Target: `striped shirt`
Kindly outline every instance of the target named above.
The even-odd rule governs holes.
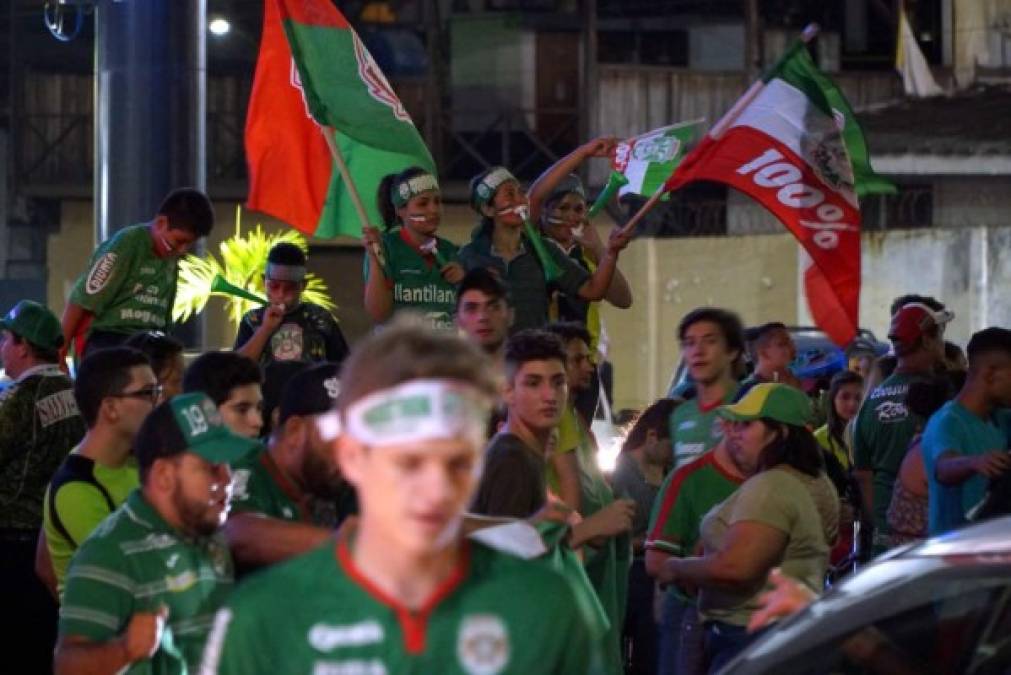
[[[135,612],[156,611],[160,605],[168,606],[168,620],[159,647],[151,659],[135,662],[125,673],[175,674],[195,672],[215,613],[232,589],[233,569],[230,554],[220,533],[204,540],[186,537],[166,523],[138,488],[125,503],[108,517],[82,545],[70,563],[59,619],[59,636],[79,636],[95,642],[107,641],[122,634]]]

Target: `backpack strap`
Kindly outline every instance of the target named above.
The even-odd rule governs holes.
[[[111,513],[117,507],[108,491],[96,478],[94,472],[94,460],[78,454],[69,454],[57,471],[51,482],[46,506],[52,523],[59,533],[76,548],[80,546],[80,542],[75,541],[62,522],[56,507],[56,495],[64,485],[74,482],[82,482],[91,485],[97,489],[104,499]]]

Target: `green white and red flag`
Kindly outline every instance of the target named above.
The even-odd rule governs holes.
[[[860,214],[858,193],[887,192],[895,189],[871,170],[864,136],[840,91],[813,63],[803,42],[797,41],[761,81],[757,83],[687,156],[665,185],[670,191],[696,180],[720,181],[752,197],[772,213],[792,232],[810,260],[804,274],[806,298],[815,322],[836,344],[845,345],[855,337],[858,326],[861,277]]]
[[[702,119],[662,127],[634,137],[618,144],[614,149],[611,160],[613,169],[623,174],[629,182],[619,189],[619,198],[629,193],[648,197],[653,195],[664,183],[677,167],[691,146],[702,134]]]
[[[246,122],[245,139],[250,185],[247,207],[275,216],[308,235],[329,239],[338,235],[361,236],[361,222],[322,134],[321,126],[331,127],[372,225],[380,222],[375,196],[381,177],[416,164],[434,173],[434,162],[408,113],[352,27],[329,0],[266,0],[263,33]]]

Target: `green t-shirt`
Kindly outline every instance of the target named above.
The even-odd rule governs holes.
[[[54,364],[34,367],[22,373],[14,383],[0,394],[0,528],[37,531],[43,521],[44,495],[48,484],[67,455],[85,434],[86,428],[77,406],[72,381]]]
[[[720,405],[732,403],[739,391],[736,384],[727,391],[720,403],[703,408],[697,397],[678,406],[672,414],[670,420],[670,436],[672,440],[675,470],[687,464],[717,445],[723,437],[722,426],[717,423],[716,411]]]
[[[781,466],[755,474],[722,503],[714,507],[703,519],[701,531],[707,553],[722,549],[729,528],[739,522],[759,523],[779,530],[788,538],[779,565],[784,574],[803,583],[816,592],[820,592],[828,564],[829,551],[837,536],[839,512],[838,496],[830,480],[823,474],[813,478],[786,466]],[[700,591],[699,612],[704,619],[744,626],[759,606],[758,598],[768,587],[764,580],[754,588],[741,591],[714,586],[704,587]]]
[[[161,605],[168,606],[168,619],[157,650],[151,659],[135,662],[125,673],[152,675],[196,673],[214,615],[231,591],[233,582],[232,561],[226,544],[220,533],[209,538],[196,540],[183,536],[168,524],[137,489],[84,543],[72,562],[60,611],[59,634],[80,636],[96,642],[109,641],[122,633],[135,613],[155,610]]]
[[[301,497],[273,460],[265,447],[262,451],[251,453],[232,465],[233,476],[232,481],[233,490],[231,508],[233,513],[258,513],[269,517],[287,521],[311,523],[312,519],[307,500]]]
[[[435,327],[453,329],[456,306],[456,287],[445,280],[433,256],[424,256],[405,239],[406,233],[399,227],[382,235],[388,273],[391,277],[394,313],[406,309],[419,312]],[[458,247],[448,240],[436,237],[437,249],[441,257],[448,263],[458,261]],[[370,262],[370,256],[364,256],[364,277],[368,278]]]
[[[602,673],[590,624],[566,579],[540,562],[524,561],[474,542],[462,543],[460,565],[418,610],[409,609],[379,589],[354,564],[346,536],[336,546],[330,542],[306,554],[267,569],[240,586],[218,614],[207,644],[202,674],[243,675],[298,673],[437,673],[447,675],[484,673],[505,675]]]
[[[160,258],[155,254],[148,224],[126,227],[102,243],[92,255],[87,272],[78,278],[70,296],[70,301],[94,314],[89,331],[98,330],[125,333],[153,330],[167,331],[171,326],[171,312],[176,290],[177,262],[176,258]]]
[[[873,514],[875,530],[875,541],[879,542],[888,534],[887,511],[890,504],[893,486],[903,459],[911,441],[924,420],[907,409],[905,400],[910,383],[926,379],[926,375],[918,374],[894,373],[871,392],[862,404],[854,423],[853,456],[855,469],[871,471],[873,475]]]
[[[46,493],[43,525],[59,592],[63,593],[66,574],[73,555],[90,535],[139,485],[139,477],[136,463],[131,459],[119,467],[110,467],[79,455],[76,448],[58,470]],[[82,475],[90,472],[91,482],[78,479]],[[68,473],[67,469],[76,462],[75,471]],[[62,526],[62,530],[56,523],[57,518]],[[106,493],[112,502],[111,509]],[[55,487],[55,494],[50,494]]]

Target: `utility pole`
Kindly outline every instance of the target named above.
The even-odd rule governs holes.
[[[744,0],[745,6],[745,61],[744,68],[747,82],[752,82],[758,77],[762,70],[764,58],[763,32],[761,22],[761,16],[759,11],[758,0]]]
[[[443,142],[442,134],[444,81],[443,35],[439,3],[434,1],[421,2],[423,14],[423,22],[425,29],[428,66],[425,85],[425,122],[424,126],[425,138],[437,167],[442,166]]]
[[[582,71],[582,85],[580,89],[579,104],[579,118],[580,142],[584,142],[596,135],[596,117],[599,111],[599,76],[597,63],[598,59],[597,14],[597,0],[583,0]],[[584,182],[586,178],[586,163],[580,169]]]

